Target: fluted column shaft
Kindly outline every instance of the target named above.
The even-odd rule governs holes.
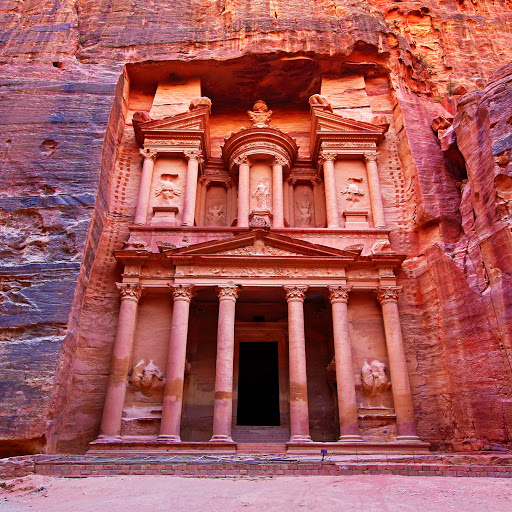
[[[194,224],[195,207],[197,190],[199,162],[201,158],[201,152],[198,150],[185,150],[184,154],[188,161],[187,168],[187,172],[185,185],[184,202],[182,220],[182,226],[193,226]]]
[[[397,440],[417,440],[416,425],[414,411],[403,342],[397,303],[400,287],[380,287],[377,291],[379,303],[381,303],[391,379],[393,397],[397,424]]]
[[[329,296],[332,307],[333,328],[338,404],[340,431],[339,442],[346,442],[361,441],[358,422],[358,415],[352,357],[352,351],[349,333],[348,308],[348,299],[350,287],[344,286],[329,286]]]
[[[217,349],[214,410],[213,431],[212,441],[219,441],[232,442],[231,436],[233,380],[234,341],[235,323],[235,308],[238,291],[237,287],[233,285],[227,285],[218,287],[219,305],[218,330],[217,337]]]
[[[336,187],[334,171],[334,162],[336,158],[336,154],[322,152],[320,159],[323,163],[326,205],[327,225],[328,228],[339,228],[339,221],[336,191]]]
[[[157,150],[144,148],[140,150],[140,153],[143,157],[143,163],[137,203],[134,220],[134,224],[146,224],[147,220],[147,214],[149,205],[152,180],[155,160],[157,156]]]
[[[171,331],[168,354],[161,423],[159,441],[166,441],[179,442],[183,396],[188,328],[189,312],[193,286],[189,285],[171,285],[173,300],[173,309],[171,327]]]
[[[381,190],[377,164],[377,155],[373,153],[367,153],[365,156],[368,179],[370,199],[374,224],[374,227],[384,227],[385,225],[384,211],[383,207]]]
[[[276,158],[273,163],[272,170],[273,187],[272,191],[273,215],[273,227],[278,228],[284,227],[284,213],[283,190],[283,160]]]
[[[284,286],[288,305],[289,354],[290,398],[290,442],[310,442],[307,384],[304,319],[303,303],[308,286]]]
[[[237,160],[239,167],[238,201],[238,227],[249,227],[249,222],[250,197],[249,182],[250,167],[248,159],[246,157],[242,157]]]
[[[119,283],[117,285],[121,292],[121,302],[118,320],[118,325],[114,345],[110,373],[108,380],[99,438],[106,440],[120,438],[122,412],[124,404],[127,382],[130,367],[135,331],[138,305],[141,295],[141,286],[137,284]]]

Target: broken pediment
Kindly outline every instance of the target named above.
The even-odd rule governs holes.
[[[320,149],[324,146],[329,146],[329,149],[342,151],[346,149],[352,150],[356,148],[371,150],[376,148],[382,140],[387,129],[387,125],[380,125],[355,120],[344,117],[326,110],[312,109],[312,124],[310,148],[313,159],[317,159]]]
[[[187,112],[159,119],[153,119],[137,122],[134,117],[133,125],[137,142],[141,146],[148,144],[156,140],[177,138],[196,139],[201,141],[205,150],[209,152],[209,107],[206,105],[200,105]]]

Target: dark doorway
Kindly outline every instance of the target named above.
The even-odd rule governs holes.
[[[266,426],[280,426],[279,401],[278,355],[278,342],[241,342],[240,347],[238,388],[237,425]]]

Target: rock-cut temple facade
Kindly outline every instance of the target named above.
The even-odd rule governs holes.
[[[328,97],[316,93],[309,98],[309,107],[295,123],[306,145],[300,150],[297,139],[276,119],[264,100],[258,100],[246,114],[246,124],[232,131],[211,116],[212,102],[208,97],[191,97],[187,110],[168,116],[165,107],[133,113],[133,148],[140,152],[140,177],[132,197],[136,211],[122,248],[112,253],[123,271],[119,283],[120,304],[99,434],[88,453],[151,452],[236,452],[239,443],[286,443],[288,453],[317,452],[324,444],[330,452],[411,450],[424,452],[429,446],[418,437],[398,304],[402,288],[396,280],[405,256],[392,249],[380,185],[379,162],[387,158],[380,148],[390,127],[385,118],[374,115],[369,123],[335,113]],[[161,84],[154,95],[173,95],[172,85]]]

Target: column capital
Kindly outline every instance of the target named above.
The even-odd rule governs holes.
[[[364,155],[366,162],[377,162],[378,158],[378,154],[375,152],[365,152]]]
[[[193,296],[193,291],[194,285],[186,285],[178,284],[176,285],[168,285],[170,286],[174,302],[175,301],[183,301],[190,302]]]
[[[312,178],[311,181],[312,186],[315,187],[320,186],[322,183],[322,179],[318,176],[316,176]]]
[[[187,160],[195,160],[202,164],[203,160],[203,159],[201,150],[197,149],[187,149],[182,151],[184,155]]]
[[[347,303],[348,301],[349,293],[353,286],[339,285],[329,285],[328,287],[329,293],[329,297],[331,304],[336,303]]]
[[[199,183],[203,186],[209,187],[211,183],[211,180],[205,176],[203,175],[198,179]]]
[[[286,180],[291,187],[295,186],[297,179],[295,177],[289,176]]]
[[[284,157],[280,155],[276,155],[273,160],[272,162],[272,166],[279,165],[284,166],[289,165],[289,160]]]
[[[140,300],[142,292],[142,286],[138,283],[116,283],[116,287],[120,290],[121,300],[131,300],[137,302]]]
[[[144,158],[148,158],[153,160],[154,161],[156,159],[158,152],[156,149],[150,148],[141,148],[139,151],[140,155]]]
[[[235,285],[219,285],[217,288],[217,293],[220,301],[225,300],[232,300],[234,303],[238,297],[238,287]]]
[[[247,155],[246,154],[242,154],[233,159],[233,163],[238,166],[239,166],[243,164],[249,165],[249,159]]]
[[[330,151],[328,152],[324,150],[322,150],[318,158],[319,163],[330,162],[334,162],[336,159],[338,155],[337,153]]]
[[[383,304],[391,302],[397,303],[398,299],[399,292],[402,290],[402,286],[392,286],[388,287],[377,287],[377,298],[380,303]]]
[[[306,290],[310,287],[306,285],[284,285],[283,287],[286,293],[286,298],[287,302],[304,302]]]

